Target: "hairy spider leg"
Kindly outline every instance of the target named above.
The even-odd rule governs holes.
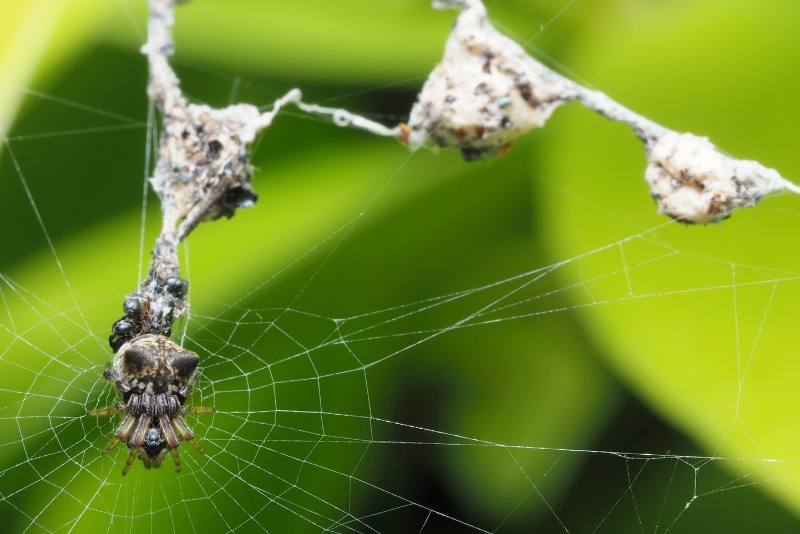
[[[141,447],[143,443],[148,430],[151,418],[150,414],[143,413],[136,417],[136,426],[129,436],[127,443],[129,447],[137,449]]]
[[[165,413],[158,415],[159,427],[165,440],[169,449],[175,449],[179,446],[181,441],[176,435],[170,422],[170,417]]]
[[[153,461],[153,466],[158,468],[161,464],[166,454],[167,450],[168,449],[163,449]],[[179,464],[176,468],[176,472],[180,472],[180,469]]]
[[[132,388],[130,384],[125,381],[121,381],[116,378],[113,374],[110,362],[107,362],[104,369],[103,377],[110,381],[120,392],[125,393],[129,392]]]
[[[211,413],[215,413],[216,411],[215,407],[210,407],[184,406],[182,409],[182,413],[201,414]]]
[[[119,442],[126,439],[130,433],[137,419],[128,412],[120,425],[116,431],[113,439],[101,452],[101,454],[106,454],[112,450]],[[110,362],[107,362],[103,373],[103,377],[110,381],[115,387],[119,391],[123,393],[130,391],[131,387],[127,382],[120,381],[112,374]],[[104,408],[88,411],[87,415],[99,416],[104,415],[112,415],[118,412],[127,412],[127,407],[123,402],[118,402]]]
[[[204,450],[196,440],[193,433],[180,414],[172,420],[172,424],[175,430],[176,434],[186,441],[192,444],[193,447],[201,453],[205,454]]]
[[[106,454],[112,450],[119,442],[127,439],[131,432],[137,419],[128,412],[115,433],[115,436],[112,440],[101,452],[101,454]]]
[[[129,436],[127,442],[130,451],[124,467],[122,471],[122,475],[126,475],[142,444],[146,435],[150,422],[150,416],[147,414],[141,414],[135,418],[136,426]]]
[[[87,415],[92,416],[99,416],[112,415],[118,412],[126,409],[126,404],[119,402],[100,409],[92,410],[87,411]]]
[[[193,447],[201,453],[205,454],[204,450],[195,439],[193,432],[188,426],[182,417],[179,415],[174,418],[172,422],[175,428],[176,432],[182,439],[191,443]],[[199,371],[194,371],[187,383],[176,393],[185,399],[188,396],[200,377]],[[183,414],[187,413],[198,414],[214,413],[216,408],[212,407],[182,406],[180,410]]]
[[[136,455],[137,451],[137,449],[131,448],[127,459],[122,471],[122,476],[126,475],[129,470]]]
[[[199,372],[195,370],[187,382],[177,393],[184,398],[188,396],[192,389],[194,385],[198,381],[200,376]]]
[[[103,373],[103,377],[110,381],[118,391],[124,394],[131,390],[131,386],[126,382],[121,382],[112,374],[110,362],[107,362]],[[126,405],[120,401],[104,408],[88,411],[86,415],[92,415],[96,416],[105,415],[112,415],[118,411],[122,411],[126,409]]]
[[[188,434],[184,434],[183,439],[191,443],[195,449],[204,454],[206,454],[204,450],[194,438],[193,431],[189,428],[184,419],[180,416],[175,418],[175,422],[183,425],[183,426],[188,432]],[[200,414],[215,413],[216,411],[215,407],[185,406],[181,408],[182,413]],[[177,434],[181,435],[180,430]]]
[[[180,473],[181,469],[180,457],[177,446],[176,448],[171,449],[175,466],[176,473]],[[161,452],[160,458],[163,458],[163,456],[166,452],[166,448]],[[160,464],[160,459],[159,462]]]
[[[147,455],[146,451],[141,447],[139,450],[139,456],[145,467],[148,468],[154,467],[155,468],[160,467],[161,464],[166,453],[167,449],[163,449],[152,461]],[[178,468],[175,472],[179,472]]]

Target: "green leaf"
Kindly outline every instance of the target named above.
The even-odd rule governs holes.
[[[609,366],[652,407],[702,445],[708,455],[742,460],[724,462],[724,466],[757,485],[800,513],[800,483],[795,462],[800,445],[797,415],[800,393],[794,382],[800,371],[794,334],[800,286],[797,282],[799,240],[795,197],[770,197],[759,206],[738,212],[719,225],[685,227],[657,215],[643,180],[644,162],[641,146],[626,129],[580,109],[565,109],[552,118],[546,158],[540,168],[549,181],[540,184],[536,205],[546,215],[548,247],[557,258],[573,258],[564,273],[565,284],[580,284],[572,299],[583,306],[583,321],[602,348]],[[800,176],[796,155],[800,108],[793,104],[800,71],[789,66],[800,63],[796,31],[800,10],[795,2],[773,1],[756,6],[746,1],[721,4],[714,2],[671,3],[643,14],[624,2],[629,18],[614,12],[613,32],[606,19],[581,35],[570,58],[563,58],[570,68],[625,105],[671,128],[703,135],[735,157],[758,160],[790,178]]]

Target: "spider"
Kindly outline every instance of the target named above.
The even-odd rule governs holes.
[[[111,442],[103,449],[102,454],[108,453],[120,442],[125,442],[131,450],[121,474],[126,475],[137,453],[145,468],[159,467],[168,451],[173,455],[176,472],[181,469],[178,447],[185,440],[201,453],[205,453],[181,415],[188,413],[200,414],[215,412],[213,407],[184,406],[186,399],[200,375],[196,370],[199,359],[198,355],[181,347],[165,336],[156,334],[147,334],[133,338],[122,345],[111,363],[107,364],[103,375],[122,395],[121,401],[101,409],[88,411],[89,416],[111,415],[120,411],[124,416]]]

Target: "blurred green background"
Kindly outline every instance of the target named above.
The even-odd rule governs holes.
[[[254,146],[256,207],[199,228],[191,237],[185,255],[192,307],[183,342],[201,355],[202,382],[190,402],[217,406],[217,415],[188,418],[208,455],[182,447],[183,472],[145,471],[137,463],[124,480],[119,474],[126,450],[98,455],[115,428],[113,418],[84,418],[85,409],[113,403],[114,393],[100,375],[110,354],[105,341],[125,295],[137,285],[159,223],[157,200],[148,194],[142,221],[148,145],[145,59],[137,52],[145,36],[145,4],[134,0],[2,1],[0,120],[9,141],[0,154],[2,312],[0,316],[0,507],[7,532],[89,531],[371,531],[625,532],[796,532],[800,498],[796,338],[800,209],[791,196],[773,197],[717,226],[686,227],[659,217],[644,185],[642,148],[629,131],[573,105],[557,110],[545,129],[527,135],[501,160],[465,164],[456,151],[408,153],[400,144],[289,111],[280,115]],[[795,146],[800,135],[796,89],[800,73],[800,6],[796,1],[626,0],[533,1],[488,1],[492,21],[554,68],[667,126],[705,136],[736,157],[759,160],[791,179],[800,175]],[[424,0],[193,1],[177,8],[175,68],[192,100],[218,106],[241,101],[264,106],[297,85],[311,102],[346,108],[391,125],[406,119],[417,92],[439,56],[456,12],[432,10]]]

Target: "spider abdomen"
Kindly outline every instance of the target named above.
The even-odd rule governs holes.
[[[131,391],[127,393],[128,397],[133,393],[152,395],[178,393],[189,383],[199,362],[199,357],[193,352],[184,349],[165,336],[154,334],[148,334],[136,338],[123,344],[115,356],[112,371],[118,380],[126,380],[131,386]]]

